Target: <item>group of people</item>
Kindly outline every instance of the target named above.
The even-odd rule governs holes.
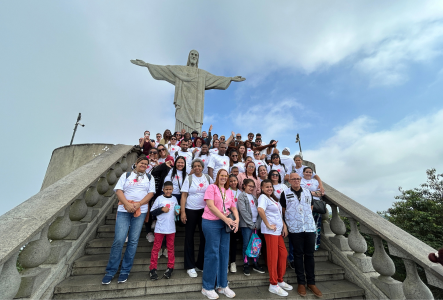
[[[296,272],[298,284],[297,291],[302,297],[306,295],[307,288],[320,298],[322,294],[315,284],[314,264],[314,251],[318,249],[320,242],[321,215],[312,211],[314,203],[325,194],[321,179],[310,167],[304,166],[301,155],[290,156],[290,149],[286,146],[280,155],[275,139],[264,145],[260,134],[249,133],[247,140],[242,140],[242,136],[233,132],[228,138],[211,133],[212,124],[207,132],[172,132],[168,129],[162,134],[156,133],[156,140],[150,139],[150,132],[146,131],[139,141],[140,155],[130,172],[122,174],[114,189],[119,202],[116,219],[114,240],[102,284],[109,284],[117,272],[122,256],[123,245],[127,242],[117,283],[127,282],[133,262],[143,224],[146,228],[148,241],[153,243],[149,275],[151,280],[159,279],[157,272],[158,259],[163,255],[168,258],[167,268],[161,278],[172,277],[175,262],[174,249],[176,226],[184,226],[184,265],[189,277],[198,277],[198,272],[202,272],[202,293],[210,299],[217,299],[221,293],[232,299],[236,294],[228,287],[228,272],[237,272],[237,242],[242,241],[241,253],[244,275],[249,276],[251,271],[265,273],[265,269],[259,264],[259,257],[251,257],[247,251],[252,235],[260,237],[262,242],[261,253],[265,258],[270,280],[269,292],[286,297],[293,287],[282,280],[288,265]],[[196,260],[194,246],[196,237],[193,235],[199,226],[199,248]],[[287,251],[284,239],[289,237],[289,246]]]

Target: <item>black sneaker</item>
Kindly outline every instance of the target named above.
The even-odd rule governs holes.
[[[157,280],[158,280],[157,270],[156,269],[152,269],[150,272],[150,278],[152,281]]]
[[[248,264],[244,264],[243,269],[243,271],[244,275],[249,276],[250,276],[249,264],[248,266]]]
[[[295,261],[290,261],[289,264],[290,268],[294,270],[295,270]]]
[[[167,269],[164,274],[163,277],[166,277],[164,278],[168,279],[172,276],[173,268],[167,268]]]
[[[263,273],[261,274],[265,273],[265,271],[262,267],[257,264],[259,263],[255,264],[254,263],[253,270],[259,273]]]

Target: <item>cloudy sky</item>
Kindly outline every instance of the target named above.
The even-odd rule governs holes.
[[[185,64],[190,50],[195,48],[200,54],[199,67],[217,75],[247,77],[246,81],[232,84],[227,91],[206,91],[204,128],[214,125],[214,132],[221,134],[260,132],[266,141],[276,138],[280,149],[286,146],[296,153],[295,134],[300,133],[305,159],[315,162],[319,174],[323,180],[374,211],[388,209],[400,187],[413,188],[426,180],[425,169],[434,168],[443,173],[443,55],[443,3],[439,1],[109,1],[4,1],[0,3],[0,70],[2,191],[0,215],[39,191],[53,149],[69,144],[77,114],[81,111],[86,127],[77,130],[75,143],[108,143],[135,144],[146,128],[154,133],[174,128],[173,86],[166,82],[153,80],[147,69],[132,65],[128,60],[138,58],[154,64]]]

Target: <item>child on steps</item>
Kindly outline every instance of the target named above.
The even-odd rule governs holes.
[[[173,189],[173,185],[171,181],[165,181],[163,189],[164,194],[158,197],[155,201],[151,209],[151,216],[156,216],[157,220],[154,232],[155,237],[153,247],[151,252],[150,269],[150,276],[151,280],[158,280],[157,270],[158,256],[164,238],[166,238],[166,243],[168,254],[168,259],[167,268],[163,276],[169,279],[172,274],[175,262],[174,247],[175,234],[176,230],[175,223],[175,215],[177,214],[174,208],[178,203],[176,197],[172,196]]]

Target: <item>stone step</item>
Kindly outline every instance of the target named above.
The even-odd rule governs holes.
[[[335,280],[337,281],[323,282],[319,282],[315,285],[322,291],[323,295],[322,299],[364,299],[364,290],[346,280]],[[235,299],[311,299],[318,299],[313,293],[308,290],[306,296],[302,297],[297,294],[296,290],[288,291],[288,297],[283,298],[280,296],[273,294],[268,291],[268,286],[258,286],[256,287],[251,287],[235,288],[234,291],[236,295]],[[202,295],[201,291],[196,292],[186,292],[170,294],[156,295],[156,299],[166,300],[187,299],[208,299]],[[147,296],[138,296],[136,297],[129,297],[128,300],[145,300]],[[219,299],[225,298],[222,294]],[[294,283],[294,288],[297,288]]]
[[[76,260],[73,265],[71,275],[75,276],[79,275],[98,274],[104,274],[107,263],[109,258],[109,254],[104,254],[100,255],[86,255]],[[132,272],[148,272],[149,269],[151,253],[136,253],[132,270]],[[175,252],[175,263],[174,270],[184,270],[184,252]],[[315,263],[327,261],[328,253],[326,250],[320,250],[315,252]],[[158,261],[158,269],[162,270],[167,268],[167,258],[163,256]],[[240,252],[237,252],[236,259],[236,263],[240,273],[242,270],[243,261]],[[266,261],[264,257],[260,256],[259,261],[260,265],[265,265]],[[197,250],[196,255],[197,257]]]
[[[94,239],[90,241],[86,244],[85,250],[85,254],[89,255],[102,254],[109,254],[114,239],[110,237],[111,238],[100,238]],[[153,243],[149,243],[144,236],[141,236],[138,245],[137,249],[137,253],[150,253],[153,245]],[[184,248],[184,237],[177,237],[175,240],[175,248],[179,250]],[[237,250],[240,250],[242,247],[242,242],[240,239],[237,243]],[[199,242],[196,236],[194,246],[198,248]],[[286,247],[289,248],[289,243],[288,239],[285,239]],[[126,246],[123,246],[123,252],[126,248]]]
[[[121,298],[134,296],[166,294],[170,293],[197,292],[201,290],[201,272],[197,278],[190,278],[184,270],[175,270],[170,280],[163,279],[156,281],[149,280],[148,276],[148,272],[132,272],[127,282],[123,284],[117,284],[116,277],[110,285],[102,285],[101,280],[105,273],[94,275],[70,276],[54,288],[54,299],[100,299]],[[244,287],[265,286],[269,285],[269,273],[261,274],[252,271],[250,276],[245,276],[239,269],[237,273],[231,273],[228,275],[229,285],[232,289]],[[329,262],[317,262],[315,271],[317,282],[343,280],[344,278],[344,271],[341,267]],[[296,284],[296,276],[294,271],[288,268],[284,277],[285,282],[292,284]],[[160,274],[165,270],[159,269]]]

